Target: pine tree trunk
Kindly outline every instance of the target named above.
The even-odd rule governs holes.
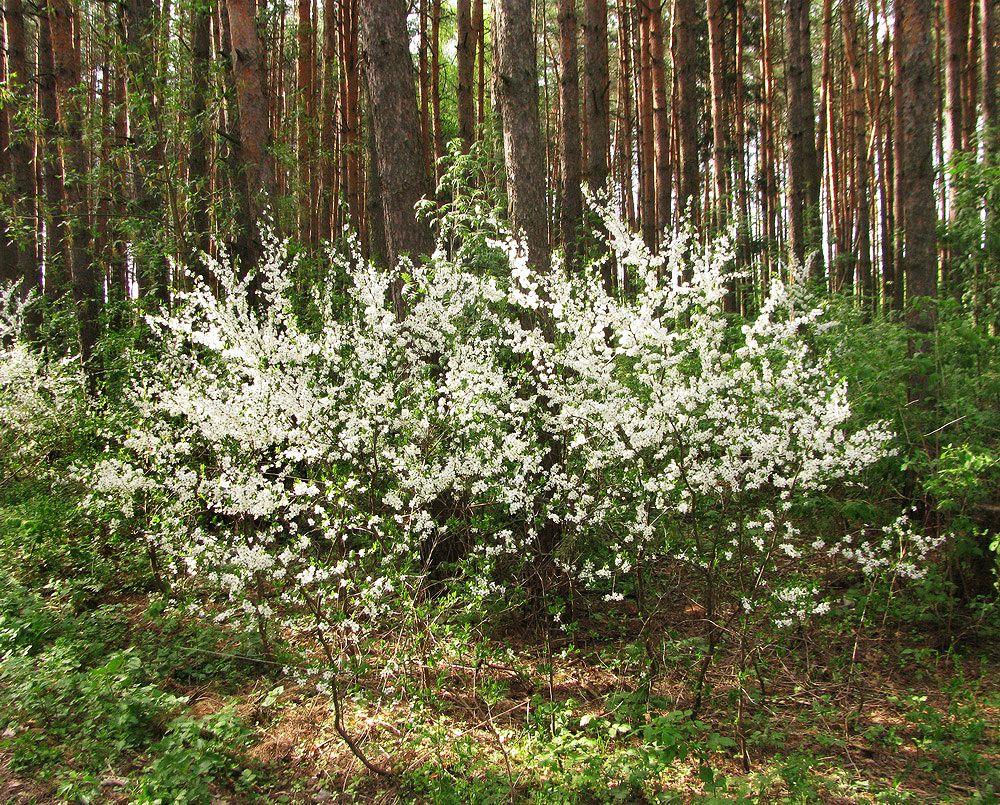
[[[41,285],[36,257],[35,192],[34,134],[30,127],[15,126],[13,114],[4,109],[1,113],[6,120],[9,143],[7,150],[13,182],[14,199],[11,210],[20,230],[13,240],[15,262],[10,272],[3,270],[0,274],[4,279],[15,278],[21,283],[21,295],[26,296],[29,291]],[[26,40],[22,0],[5,0],[4,15],[6,23],[7,70],[8,88],[17,96],[30,95],[31,73],[26,55]],[[7,241],[6,233],[0,233]]]
[[[159,103],[154,87],[156,68],[155,47],[156,27],[153,0],[125,0],[127,63],[131,138],[136,144],[132,167],[138,236],[132,244],[141,267],[140,292],[165,305],[169,300],[169,286],[168,265],[159,242],[164,223],[162,194],[158,192],[157,179],[165,160],[165,153],[157,133],[156,119]]]
[[[723,0],[707,0],[709,42],[711,103],[712,125],[712,169],[714,192],[715,225],[719,229],[724,229],[728,223],[728,147],[728,128],[725,93],[725,64],[724,7]]]
[[[434,242],[426,222],[417,220],[414,209],[418,201],[432,192],[425,169],[413,72],[406,22],[406,0],[386,0],[380,3],[362,2],[360,19],[375,148],[374,156],[382,200],[387,262],[394,268],[402,256],[408,255],[414,260],[431,253]],[[401,281],[393,285],[393,301],[398,317],[404,316]]]
[[[593,191],[603,190],[607,184],[609,172],[610,112],[610,88],[608,42],[608,15],[607,0],[585,0],[584,35],[585,47],[584,104],[588,135],[587,144],[587,182]]]
[[[472,26],[474,35],[476,39],[477,71],[477,123],[479,131],[479,136],[482,136],[487,114],[485,91],[486,81],[484,0],[473,0],[472,11]]]
[[[900,83],[896,102],[901,122],[900,195],[903,237],[903,262],[907,301],[911,306],[907,320],[914,333],[910,352],[921,353],[929,349],[929,334],[935,325],[933,311],[927,302],[937,294],[937,271],[935,231],[934,172],[932,159],[933,105],[927,102],[935,87],[931,37],[932,0],[909,0],[897,3],[895,10],[899,20]],[[927,393],[927,378],[916,371],[910,382],[911,401],[924,400]]]
[[[986,133],[985,153],[995,159],[998,145],[1000,120],[998,116],[998,71],[995,49],[998,37],[998,10],[993,0],[980,0],[980,65],[981,77],[980,82],[983,125]]]
[[[762,126],[762,146],[761,169],[763,176],[761,191],[762,197],[761,207],[764,219],[763,232],[765,247],[763,275],[766,283],[774,270],[775,254],[780,254],[780,225],[778,213],[776,167],[778,161],[778,146],[777,125],[775,119],[777,108],[773,67],[775,57],[772,30],[773,21],[772,0],[762,0],[762,59],[763,91],[760,107]]]
[[[75,21],[68,0],[48,0],[48,12],[59,132],[61,139],[61,169],[69,247],[69,266],[72,279],[73,296],[79,325],[79,342],[81,357],[91,393],[95,390],[99,371],[94,354],[98,336],[98,319],[100,292],[99,280],[93,260],[93,242],[86,182],[87,164],[83,135],[83,112],[80,93],[81,73],[80,54],[74,42],[73,30]]]
[[[373,126],[369,123],[364,132],[366,151],[369,156],[366,167],[367,185],[363,198],[366,214],[364,220],[363,241],[368,243],[368,259],[380,264],[386,262],[387,244],[385,229],[385,214],[377,164],[375,156],[377,150]],[[429,182],[430,174],[426,174]],[[370,100],[366,105],[370,107]]]
[[[5,288],[13,283],[21,281],[18,265],[17,249],[12,240],[15,236],[14,228],[15,220],[7,215],[13,215],[11,202],[5,197],[1,200],[8,213],[0,213],[0,286]],[[9,149],[12,118],[11,109],[0,109],[0,175],[5,181],[12,171]],[[6,32],[4,26],[0,23],[0,85],[7,86],[10,79]]]
[[[560,61],[561,65],[559,100],[561,122],[560,129],[560,155],[562,202],[560,210],[560,229],[565,252],[567,270],[572,271],[575,267],[577,234],[582,213],[581,176],[581,143],[579,109],[579,70],[577,52],[577,21],[575,0],[559,0]]]
[[[297,212],[299,241],[304,244],[312,244],[311,221],[311,209],[312,199],[311,174],[312,158],[311,147],[312,123],[314,119],[313,84],[313,68],[311,0],[298,0],[296,40],[297,46],[296,74],[297,110],[297,136],[298,194]]]
[[[240,181],[236,192],[245,194],[245,219],[237,221],[242,244],[239,250],[244,272],[259,260],[262,246],[259,232],[265,207],[276,199],[277,193],[275,166],[272,150],[272,136],[269,124],[269,111],[264,76],[263,50],[256,25],[253,0],[226,0],[238,121],[239,145],[235,161]]]
[[[323,68],[322,113],[320,131],[321,165],[322,179],[318,237],[323,240],[330,240],[337,228],[337,205],[339,193],[337,166],[335,122],[339,97],[337,74],[339,70],[337,58],[337,9],[335,0],[323,0]]]
[[[341,123],[341,137],[343,144],[344,178],[351,226],[361,233],[363,224],[363,179],[361,157],[361,137],[360,90],[361,80],[359,46],[358,0],[347,0],[338,4],[340,9],[340,37],[342,82]]]
[[[819,168],[816,155],[810,32],[810,0],[787,0],[785,9],[788,58],[788,108],[789,232],[791,253],[796,260],[802,262],[821,246],[819,204]],[[822,260],[811,259],[811,279],[818,280],[822,278]]]
[[[967,40],[971,5],[970,0],[943,0],[945,43],[945,108],[944,161],[948,162],[963,149],[963,136],[965,131],[962,84],[968,60]],[[953,222],[956,210],[956,185],[949,177],[948,220]]]
[[[655,177],[656,223],[658,232],[665,230],[670,224],[671,195],[672,189],[670,162],[670,136],[664,55],[663,24],[659,0],[643,0],[647,5],[647,15],[649,22],[649,40],[653,103],[653,121],[655,148]]]
[[[475,132],[475,113],[473,91],[476,38],[471,19],[471,0],[457,0],[456,9],[457,44],[457,111],[459,134],[462,141],[463,150],[467,153],[471,147]]]
[[[645,0],[638,0],[638,13],[634,30],[636,41],[638,84],[637,102],[638,106],[640,188],[640,219],[644,242],[651,250],[657,246],[656,206],[655,139],[653,116],[653,74],[650,41],[650,13]]]
[[[526,239],[530,264],[538,271],[548,270],[550,260],[547,233],[547,210],[545,188],[545,162],[538,108],[538,85],[530,0],[493,0],[493,33],[495,85],[502,126],[509,206],[513,231]]]
[[[997,164],[1000,145],[1000,120],[997,115],[998,75],[995,57],[995,44],[997,40],[997,10],[993,0],[980,0],[980,79],[983,138],[982,150],[984,167],[993,169]],[[988,289],[995,287],[1000,280],[1000,256],[992,254],[983,268],[983,274],[977,284],[983,289],[983,293],[977,293],[977,297],[983,297]],[[995,197],[984,202],[984,228],[986,232],[995,232],[998,225],[997,217],[1000,213],[1000,204]],[[990,331],[995,334],[1000,323],[995,303],[990,306],[992,313],[989,321]]]
[[[678,131],[680,162],[680,179],[678,191],[678,206],[681,213],[697,225],[698,200],[700,195],[698,141],[699,109],[697,83],[697,53],[698,23],[694,0],[676,0],[675,9],[676,20],[675,27],[674,67],[677,85]]]
[[[70,264],[65,209],[65,192],[63,187],[61,166],[57,141],[57,105],[55,79],[55,68],[51,40],[47,0],[42,0],[39,13],[38,63],[39,67],[37,76],[39,113],[45,157],[43,163],[43,183],[45,227],[45,296],[53,300],[66,290],[69,279]]]
[[[194,7],[192,14],[191,46],[192,58],[192,87],[190,117],[191,139],[188,169],[188,179],[192,202],[190,240],[198,251],[206,253],[210,252],[210,148],[211,144],[210,121],[207,114],[209,93],[209,76],[211,53],[211,13],[208,8]]]
[[[627,224],[634,229],[636,224],[635,199],[633,180],[633,88],[635,84],[635,63],[633,57],[631,26],[631,17],[627,4],[630,0],[617,0],[619,63],[619,86],[617,112],[618,117],[615,150],[617,162],[622,207]]]
[[[852,125],[854,140],[854,187],[855,193],[854,206],[855,218],[852,253],[856,267],[858,289],[865,304],[869,303],[873,292],[871,255],[868,141],[869,127],[866,112],[866,97],[864,79],[860,62],[861,40],[857,31],[858,22],[855,12],[845,3],[842,7],[842,22],[845,40],[845,56],[850,75],[852,95],[851,109],[854,119]]]
[[[440,80],[440,57],[441,47],[440,38],[441,4],[442,0],[431,0],[431,97],[433,140],[434,168],[433,173],[435,184],[440,180],[442,168],[440,160],[444,154],[444,136],[442,126]],[[369,0],[362,0],[364,5]]]

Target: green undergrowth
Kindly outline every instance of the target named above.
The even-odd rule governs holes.
[[[136,612],[134,603],[114,603],[76,612],[71,594],[43,596],[4,575],[0,581],[0,748],[12,773],[34,781],[59,801],[102,802],[113,796],[135,802],[208,803],[221,789],[248,794],[266,784],[266,774],[242,756],[253,734],[231,705],[201,716],[191,715],[192,697],[184,692],[196,685],[233,692],[247,681],[247,670],[231,660],[218,656],[223,636],[204,626],[189,626],[174,615],[157,614],[157,606]]]
[[[300,691],[291,697],[261,663],[249,661],[260,649],[218,627],[193,623],[154,596],[131,596],[90,607],[69,590],[33,590],[5,573],[0,580],[0,752],[7,774],[34,782],[34,801],[172,803],[285,801],[306,802],[338,790],[345,801],[462,803],[765,802],[996,802],[1000,787],[996,664],[926,647],[890,648],[868,667],[878,679],[905,678],[910,684],[868,690],[864,698],[843,696],[843,672],[831,663],[829,693],[820,693],[803,671],[802,688],[784,690],[733,725],[724,680],[717,677],[703,712],[693,715],[677,682],[696,664],[697,653],[666,653],[656,682],[632,643],[578,649],[569,644],[556,660],[538,655],[538,644],[494,641],[459,629],[437,636],[431,662],[448,668],[447,657],[460,657],[457,668],[509,667],[507,675],[479,673],[471,681],[447,675],[418,682],[401,671],[393,706],[358,678],[348,698],[348,725],[358,730],[353,714],[363,712],[399,728],[371,734],[365,749],[375,760],[389,759],[394,775],[384,780],[366,774],[335,739],[328,745],[334,765],[262,764],[249,752],[294,713],[315,713],[315,729],[330,732],[322,697]],[[252,702],[270,687],[264,719]],[[598,678],[614,678],[613,689],[594,694]],[[210,706],[198,708],[198,696],[211,690]],[[315,733],[303,738],[306,755],[313,748]]]

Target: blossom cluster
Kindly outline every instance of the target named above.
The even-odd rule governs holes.
[[[448,563],[450,580],[478,599],[511,595],[541,555],[556,569],[618,601],[623,582],[639,565],[679,560],[754,609],[765,599],[801,618],[824,610],[783,582],[784,574],[830,556],[878,568],[894,562],[905,576],[934,545],[901,528],[888,544],[817,540],[802,523],[811,502],[837,484],[857,483],[867,468],[891,455],[891,435],[883,422],[860,427],[852,421],[846,382],[835,376],[812,336],[825,323],[823,310],[796,286],[775,282],[758,314],[735,328],[723,309],[734,251],[728,238],[704,246],[684,231],[655,254],[610,211],[602,210],[607,256],[631,292],[609,296],[598,279],[599,265],[569,277],[557,261],[546,275],[532,270],[523,243],[512,237],[490,242],[510,264],[507,278],[492,276],[460,251],[386,271],[361,258],[355,245],[330,259],[348,286],[319,291],[304,311],[291,286],[296,264],[286,244],[273,238],[255,275],[241,276],[223,259],[206,266],[221,284],[217,293],[198,281],[172,313],[149,319],[161,351],[158,365],[135,379],[128,432],[109,437],[109,451],[94,473],[92,503],[128,528],[140,528],[177,581],[204,585],[227,602],[222,613],[319,631],[347,646],[381,623]],[[407,316],[399,318],[386,299],[401,276]]]
[[[29,344],[25,336],[27,301],[19,296],[19,282],[0,288],[0,482],[30,474],[44,471],[46,456],[56,441],[63,437],[76,421],[81,410],[83,383],[78,361],[71,358],[50,358]]]

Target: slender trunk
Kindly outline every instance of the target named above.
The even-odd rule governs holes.
[[[777,193],[778,138],[775,118],[777,107],[773,66],[775,60],[774,41],[772,34],[772,0],[762,0],[762,61],[763,91],[760,108],[762,123],[762,148],[761,169],[763,176],[761,191],[764,222],[763,231],[765,245],[764,270],[765,282],[772,275],[775,254],[780,254],[780,238]]]
[[[36,257],[35,192],[34,134],[31,128],[17,125],[12,109],[0,111],[5,120],[8,139],[6,152],[10,162],[14,194],[11,212],[16,227],[12,237],[2,232],[5,242],[12,238],[15,254],[10,279],[16,278],[21,284],[21,296],[26,296],[30,290],[41,287]],[[8,88],[15,96],[28,95],[32,77],[26,53],[26,40],[22,0],[5,0],[4,15],[6,23],[6,75]],[[0,274],[6,280],[8,273],[5,269]]]
[[[12,209],[13,205],[4,198],[4,204],[8,209],[10,220],[6,215],[0,214],[0,287],[7,287],[14,282],[22,282],[18,264],[17,246],[11,241],[16,235],[16,212]],[[0,109],[0,176],[7,177],[12,171],[11,161],[9,149],[13,115],[8,108]],[[0,17],[0,85],[7,86],[11,80],[5,28]],[[10,13],[7,8],[4,13]]]
[[[484,0],[473,0],[472,12],[473,18],[473,28],[477,42],[477,123],[480,137],[483,136],[486,119],[488,114],[486,96],[486,50]]]
[[[234,6],[227,0],[220,8],[217,20],[220,29],[221,51],[227,68],[223,74],[226,103],[226,135],[229,196],[233,204],[234,239],[229,251],[239,271],[248,272],[259,260],[263,249],[258,229],[259,212],[266,193],[265,186],[275,192],[277,179],[267,162],[252,162],[243,141],[248,140],[251,154],[257,149],[259,157],[270,159],[270,154],[263,149],[269,144],[256,139],[270,129],[263,127],[244,134],[240,101],[253,100],[253,87],[262,88],[248,72],[256,74],[252,66],[245,63],[245,59],[254,57],[254,51],[237,54],[232,22],[235,16],[242,17],[250,8]],[[267,103],[249,104],[246,114],[249,121],[253,112],[267,114]],[[249,25],[255,38],[256,31],[252,15],[248,21],[240,20],[241,28]],[[241,32],[241,38],[248,35]]]
[[[930,348],[929,335],[934,326],[934,314],[929,302],[937,293],[937,271],[935,231],[934,174],[932,158],[933,104],[927,103],[935,84],[931,37],[932,0],[908,0],[896,6],[900,30],[900,91],[896,100],[902,125],[901,138],[900,181],[903,239],[903,260],[907,302],[911,305],[907,320],[914,334],[911,343],[911,353],[924,353]],[[926,374],[916,370],[910,380],[910,400],[925,400],[929,391]]]
[[[312,160],[312,125],[315,117],[313,83],[313,23],[311,13],[311,0],[298,0],[296,40],[297,48],[296,73],[296,89],[298,100],[296,107],[297,134],[298,194],[297,212],[299,241],[305,244],[313,243],[311,228],[312,184],[311,176]]]
[[[842,7],[842,21],[845,40],[845,56],[851,80],[854,145],[854,162],[855,220],[852,252],[855,260],[858,288],[866,305],[870,301],[872,294],[872,268],[871,257],[868,138],[869,127],[866,112],[866,97],[864,79],[860,62],[861,39],[858,35],[856,14],[845,3]]]
[[[75,20],[68,0],[48,0],[48,13],[57,107],[57,119],[61,141],[61,169],[69,247],[69,266],[72,279],[73,296],[78,318],[80,351],[91,393],[95,390],[99,371],[94,354],[98,333],[98,317],[100,294],[99,280],[93,260],[93,243],[86,181],[87,163],[83,137],[83,113],[80,89],[81,77],[80,56],[74,41],[73,29]]]
[[[336,230],[338,191],[337,183],[336,134],[335,123],[337,114],[338,94],[337,74],[339,70],[337,62],[337,14],[335,0],[323,0],[323,67],[322,118],[320,136],[322,183],[318,237],[323,240],[330,240]]]
[[[440,40],[441,0],[431,0],[431,104],[432,110],[434,169],[433,174],[436,182],[440,180],[442,168],[440,161],[444,153],[444,139],[440,101],[440,53],[441,49]]]
[[[575,268],[577,234],[582,213],[581,174],[581,145],[579,107],[579,75],[577,51],[577,22],[575,0],[559,0],[560,61],[561,67],[559,99],[561,121],[560,130],[560,151],[562,190],[562,202],[560,210],[560,227],[565,253],[567,271]]]
[[[655,142],[653,116],[653,74],[650,41],[650,10],[644,0],[638,0],[638,17],[634,31],[637,44],[637,69],[639,83],[637,97],[638,104],[640,191],[641,224],[644,242],[652,250],[657,243],[656,209]]]
[[[945,47],[945,126],[943,159],[947,164],[963,147],[963,136],[965,131],[962,86],[968,60],[967,39],[971,6],[970,0],[943,0]],[[953,222],[956,210],[956,185],[947,173],[949,181],[949,192],[947,206],[948,220]]]
[[[746,22],[745,0],[736,0],[736,11],[734,31],[736,52],[735,59],[733,99],[735,139],[734,153],[735,191],[735,207],[737,222],[737,263],[744,270],[749,270],[751,266],[750,249],[750,220],[748,194],[747,153],[746,88],[744,77],[745,61],[744,42],[744,33]],[[741,294],[741,301],[744,309],[753,290],[751,284],[747,284],[747,293]]]
[[[457,49],[457,113],[459,133],[464,151],[468,153],[474,139],[475,127],[475,112],[473,96],[474,68],[476,48],[476,36],[472,26],[471,11],[471,0],[457,0],[456,7]]]
[[[675,11],[676,18],[675,27],[674,68],[677,87],[677,115],[680,161],[680,179],[678,191],[678,206],[681,213],[689,218],[697,226],[696,214],[698,210],[699,186],[699,166],[698,141],[699,111],[697,81],[697,52],[698,22],[694,0],[676,0]]]
[[[211,52],[211,9],[197,6],[192,11],[191,49],[192,53],[192,88],[190,118],[191,139],[188,176],[192,207],[191,212],[190,240],[198,251],[208,253],[210,249],[210,149],[211,145],[210,118],[208,113],[209,79]]]
[[[643,0],[647,6],[647,15],[649,22],[649,40],[653,103],[653,122],[655,146],[655,176],[656,222],[658,231],[664,231],[670,224],[671,193],[670,144],[669,118],[667,105],[666,72],[664,60],[664,44],[662,14],[659,0]]]
[[[132,168],[135,203],[136,236],[132,243],[141,271],[140,291],[164,305],[169,299],[169,284],[168,265],[160,244],[163,227],[162,194],[158,192],[157,175],[165,161],[163,145],[158,136],[156,121],[160,102],[154,86],[156,71],[155,49],[156,23],[153,0],[125,0],[127,66],[129,81],[130,134],[135,146]]]
[[[616,152],[622,205],[626,221],[630,227],[634,229],[636,222],[633,179],[633,101],[634,71],[633,51],[631,46],[630,15],[626,5],[629,0],[618,0],[617,12],[619,33],[619,86],[617,112]]]
[[[585,45],[584,104],[588,135],[587,142],[587,181],[593,191],[603,190],[608,182],[610,129],[610,88],[608,42],[608,13],[607,0],[585,0],[584,35]]]
[[[45,228],[45,294],[47,298],[56,298],[65,291],[69,277],[70,258],[68,244],[65,210],[65,194],[56,137],[57,129],[57,105],[55,79],[55,70],[46,0],[40,4],[37,75],[39,112],[45,156],[42,162]]]
[[[998,73],[995,49],[998,37],[998,27],[997,18],[1000,13],[992,0],[980,0],[980,66],[981,76],[980,83],[981,93],[982,121],[985,133],[984,150],[988,164],[993,164],[997,156],[997,150],[1000,138],[998,111]]]
[[[426,156],[427,169],[429,177],[434,175],[433,152],[431,137],[430,110],[430,75],[428,55],[428,21],[427,0],[419,0],[418,9],[419,40],[418,49],[418,73],[421,129],[423,144]]]
[[[812,64],[810,36],[810,3],[806,0],[786,0],[785,14],[788,57],[787,61],[788,109],[789,233],[792,256],[801,263],[809,256],[811,263],[811,279],[818,280],[822,279],[822,261],[810,257],[821,244],[821,235],[819,209],[819,170],[816,153],[813,101]]]
[[[340,36],[342,81],[341,125],[346,192],[351,225],[360,232],[362,227],[363,211],[363,181],[361,155],[361,119],[359,98],[361,81],[359,47],[358,0],[348,0],[340,3]]]
[[[715,224],[718,229],[723,229],[728,223],[728,125],[726,111],[724,8],[723,0],[707,0],[709,42],[711,103],[712,125],[712,169],[714,194]]]
[[[1000,120],[997,115],[997,67],[995,59],[995,46],[997,39],[997,10],[993,0],[980,0],[980,78],[983,136],[982,150],[984,167],[991,168],[997,166],[1000,141]],[[983,275],[978,284],[985,290],[996,286],[1000,272],[1000,258],[993,253],[983,269]],[[996,232],[1000,210],[1000,204],[995,196],[984,203],[984,228],[987,233]],[[996,333],[999,324],[996,305],[992,304],[992,316],[989,324],[991,332]],[[980,297],[986,294],[976,294]]]

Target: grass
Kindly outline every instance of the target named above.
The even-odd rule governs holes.
[[[595,611],[570,641],[512,622],[496,635],[449,629],[426,637],[418,653],[387,641],[378,660],[407,657],[388,678],[377,674],[378,661],[353,681],[345,724],[371,758],[395,772],[386,780],[365,772],[335,733],[330,701],[263,664],[252,641],[186,618],[149,593],[97,597],[33,589],[5,576],[0,591],[0,798],[13,802],[136,802],[145,803],[365,801],[483,802],[852,802],[997,801],[1000,779],[998,662],[985,648],[943,651],[919,643],[919,634],[880,634],[867,640],[848,684],[844,647],[817,634],[798,634],[799,645],[775,647],[761,696],[757,688],[738,725],[732,716],[740,682],[723,657],[710,675],[702,712],[690,713],[692,680],[699,655],[698,622],[684,615],[665,625],[655,673],[650,671],[649,647],[635,642],[640,621],[625,609]]]

